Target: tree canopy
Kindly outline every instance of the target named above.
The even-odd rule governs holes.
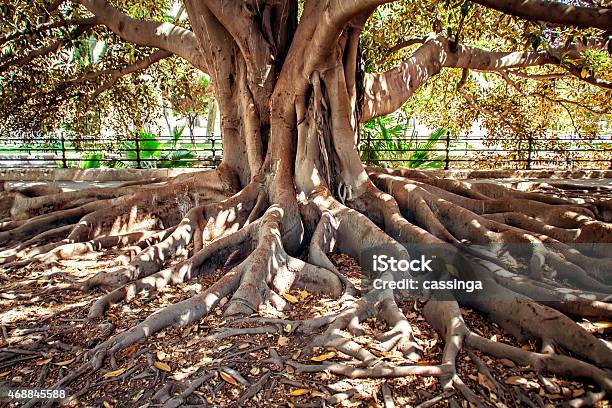
[[[552,17],[540,22],[541,15],[522,15],[519,6],[492,1],[432,1],[424,2],[403,0],[382,5],[370,16],[361,35],[362,64],[366,74],[390,69],[405,60],[420,47],[433,40],[448,41],[455,47],[477,48],[484,51],[529,53],[547,59],[537,62],[494,66],[445,69],[413,90],[414,94],[402,107],[409,116],[431,127],[444,126],[459,131],[467,131],[477,119],[492,136],[501,138],[528,132],[541,134],[553,130],[575,133],[589,138],[607,129],[612,72],[610,31],[601,29],[610,13],[601,11],[598,20],[571,19],[572,13],[581,13],[580,9],[565,14],[572,25],[561,25],[564,21]],[[83,133],[96,132],[96,117],[112,118],[106,125],[121,132],[144,123],[161,112],[160,94],[176,106],[196,112],[192,102],[206,104],[200,97],[188,102],[184,97],[197,94],[202,65],[195,68],[188,55],[161,44],[125,40],[86,7],[99,2],[51,1],[29,2],[10,0],[0,6],[2,25],[0,32],[0,90],[4,103],[0,109],[3,129],[38,130],[67,124]],[[178,1],[112,2],[113,6],[131,18],[164,23],[170,27],[193,29],[184,8]],[[575,2],[578,7],[603,7],[594,1]],[[557,16],[551,7],[549,17]],[[78,129],[88,123],[89,129]]]

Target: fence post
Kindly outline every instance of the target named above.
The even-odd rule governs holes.
[[[532,159],[533,139],[533,135],[531,131],[529,134],[528,132],[528,145],[527,160],[526,169],[531,171],[532,167]]]
[[[449,170],[450,166],[450,145],[451,137],[450,130],[447,130],[446,139],[445,158],[445,170]]]
[[[573,154],[574,150],[573,142],[574,138],[573,133],[570,137],[570,143],[568,151],[569,151],[566,162],[567,169],[569,170],[573,170],[574,168]]]
[[[67,168],[68,167],[67,163],[66,150],[65,143],[65,139],[64,132],[60,130],[61,151],[62,153],[62,166],[63,168]]]
[[[371,165],[371,135],[369,131],[367,132],[366,133],[366,144],[365,148],[366,156],[366,165],[369,166]]]
[[[139,134],[137,131],[135,134],[136,159],[137,161],[137,167],[138,169],[142,168],[141,165],[141,158],[140,143]]]

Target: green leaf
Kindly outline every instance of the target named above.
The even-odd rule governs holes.
[[[104,157],[105,156],[101,153],[90,153],[92,154],[85,155],[80,167],[85,169],[98,168],[102,167],[102,161],[101,161]]]

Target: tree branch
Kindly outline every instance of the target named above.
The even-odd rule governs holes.
[[[583,77],[580,69],[573,64],[567,63],[562,63],[558,59],[558,64],[566,69],[571,74],[581,80],[595,86],[608,89],[612,89],[612,82],[608,81],[588,75]]]
[[[92,13],[99,18],[100,22],[126,41],[139,45],[163,49],[185,59],[201,70],[207,70],[206,63],[200,50],[195,34],[191,31],[169,23],[133,19],[115,8],[107,0],[72,0],[87,8]]]
[[[394,1],[395,0],[331,0],[329,6],[331,20],[332,24],[336,24],[337,26],[341,27],[356,16],[365,13],[371,13],[371,11],[380,5]]]
[[[567,77],[567,73],[561,73],[539,74],[532,74],[524,73],[520,71],[516,70],[508,70],[507,72],[512,75],[524,78],[536,80],[544,80],[557,79]]]
[[[23,57],[12,60],[0,65],[0,73],[4,72],[12,66],[22,66],[30,62],[36,58],[55,52],[60,49],[66,40],[67,39],[59,39],[48,46],[32,51],[27,55]],[[74,40],[84,33],[91,29],[94,25],[79,25],[71,32],[68,38],[70,40]]]
[[[338,43],[339,38],[350,23],[356,27],[361,26],[360,30],[367,19],[378,6],[394,0],[327,0],[318,2],[307,2],[303,14],[303,18],[316,18],[319,22],[309,39],[308,46],[304,53],[307,57],[304,65],[303,74],[307,76],[325,65]]]
[[[56,28],[73,26],[82,25],[94,25],[99,24],[98,19],[95,17],[91,18],[73,19],[67,20],[63,20],[55,22],[41,24],[35,27],[20,30],[12,33],[0,38],[0,45],[4,45],[4,44],[17,38],[21,36],[28,35],[39,34],[45,31],[51,30]]]
[[[567,69],[571,73],[592,84],[606,88],[610,85],[607,81],[601,80],[593,77],[581,78],[577,68],[567,64],[562,65],[558,55],[575,58],[579,57],[583,46],[573,46],[566,48],[552,49],[535,52],[494,52],[460,45],[453,50],[448,39],[441,36],[431,37],[409,58],[396,67],[384,73],[372,74],[367,74],[364,81],[365,95],[362,123],[375,117],[391,113],[396,110],[427,80],[438,73],[443,67],[469,69],[481,71],[496,71],[550,64],[561,66]]]
[[[414,45],[418,44],[422,44],[424,43],[426,39],[422,38],[413,38],[408,40],[402,41],[398,43],[394,46],[390,48],[388,52],[390,54],[389,55],[394,53],[404,48]]]
[[[528,93],[522,90],[519,84],[511,79],[509,76],[512,72],[508,71],[499,71],[497,72],[504,80],[504,81],[514,88],[519,94],[525,97],[536,96],[547,100],[550,102],[555,103],[561,105],[567,112],[568,108],[563,104],[567,103],[589,111],[593,113],[602,115],[611,113],[608,111],[602,111],[595,109],[589,107],[577,101],[552,97],[540,92]]]
[[[220,0],[206,0],[205,3],[209,9],[235,40],[248,66],[248,73],[251,81],[261,86],[265,83],[274,61],[274,57],[271,45],[265,38],[260,28],[262,26],[258,21],[257,10],[255,10],[256,5],[251,5],[247,2],[227,2]]]
[[[484,107],[480,104],[475,101],[469,93],[465,90],[465,86],[469,75],[469,69],[464,68],[462,72],[462,76],[457,86],[456,90],[461,93],[468,104],[478,111],[481,115],[488,116],[506,124],[510,128],[517,134],[521,134],[523,132],[515,124],[506,119],[506,117],[499,114]]]
[[[364,107],[361,121],[365,122],[375,117],[391,113],[396,110],[429,78],[439,73],[443,67],[464,68],[486,71],[521,67],[538,66],[557,61],[545,51],[535,52],[492,52],[459,45],[455,52],[451,51],[448,39],[439,36],[429,38],[416,52],[401,64],[387,72],[376,74],[367,74],[364,81],[365,91]]]
[[[584,7],[570,5],[566,3],[556,1],[536,0],[470,0],[474,2],[493,9],[525,19],[532,21],[543,21],[557,24],[584,27],[591,27],[606,30],[612,29],[612,8],[606,8]]]
[[[89,98],[94,99],[102,93],[114,86],[118,80],[122,77],[138,71],[141,71],[162,60],[170,57],[174,54],[165,50],[158,50],[149,56],[132,64],[122,68],[114,70],[108,70],[96,73],[84,78],[84,80],[92,80],[100,76],[107,75],[111,75],[110,80],[97,89]]]

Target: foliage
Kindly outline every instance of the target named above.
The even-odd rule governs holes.
[[[65,2],[52,14],[46,10],[54,1],[5,0],[0,5],[0,67],[7,65],[5,70],[0,69],[0,133],[5,134],[17,130],[53,130],[61,123],[69,123],[77,134],[98,133],[103,127],[123,135],[135,128],[145,128],[161,116],[164,99],[177,115],[186,119],[192,129],[196,117],[206,114],[214,88],[206,76],[185,61],[175,57],[164,60],[143,71],[122,77],[110,89],[94,98],[95,91],[111,79],[109,72],[123,68],[150,55],[153,50],[123,41],[103,26],[93,26],[80,33],[72,26],[43,30],[38,29],[46,22],[91,17],[87,10],[73,2]],[[511,82],[496,73],[470,72],[462,93],[456,90],[462,70],[446,69],[423,85],[404,107],[404,113],[424,125],[434,129],[444,122],[455,134],[468,132],[476,121],[492,140],[508,140],[530,134],[542,136],[551,129],[591,139],[606,132],[610,116],[609,92],[593,86],[570,74],[544,81],[509,75]],[[377,8],[367,23],[361,39],[365,68],[368,72],[388,70],[420,47],[419,43],[394,51],[392,47],[407,40],[443,34],[463,45],[478,47],[492,51],[531,51],[598,40],[602,38],[599,30],[565,27],[538,22],[529,22],[468,2],[399,0]],[[191,29],[188,19],[171,14],[177,2],[165,0],[115,0],[113,5],[133,17],[169,22]],[[583,76],[595,76],[604,80],[612,80],[612,61],[609,50],[586,51],[578,58],[559,57],[565,66],[574,65]],[[56,51],[23,64],[11,64],[58,41],[63,45]],[[520,70],[522,74],[556,74],[565,72],[563,67],[532,67]],[[19,33],[6,42],[1,39]]]
[[[469,103],[463,93],[456,90],[462,71],[447,69],[431,79],[409,100],[404,108],[405,113],[422,124],[434,128],[445,122],[455,133],[469,132],[476,121],[492,140],[515,139],[529,133],[544,136],[548,129],[556,129],[564,133],[572,133],[584,138],[592,138],[609,131],[608,125],[610,118],[609,91],[591,85],[570,74],[553,79],[541,80],[510,76],[516,87],[496,73],[470,72],[464,91],[476,102]],[[394,46],[410,39],[423,39],[431,35],[443,34],[458,39],[460,44],[495,51],[532,51],[601,39],[598,30],[556,26],[527,21],[467,2],[449,2],[444,0],[424,2],[405,0],[380,6],[369,20],[362,38],[366,71],[383,71],[391,68],[406,58],[419,47],[419,43],[392,52]],[[583,52],[580,59],[566,60],[581,70],[585,67],[586,73],[608,81],[612,79],[611,57],[609,51],[591,51]],[[546,66],[521,69],[521,73],[532,74],[563,73],[563,68]]]
[[[169,103],[175,115],[186,120],[188,126],[191,134],[193,134],[196,119],[207,114],[210,108],[212,101],[212,87],[209,79],[207,75],[203,75],[190,65],[179,59],[173,59],[160,64],[160,68],[165,72],[169,72],[170,76],[162,76],[158,82],[157,86],[160,90],[162,98]]]
[[[143,72],[120,78],[112,88],[92,99],[95,91],[111,79],[110,72],[127,66],[151,54],[151,50],[125,42],[102,26],[90,26],[81,34],[72,26],[55,28],[50,30],[37,30],[51,18],[47,10],[53,2],[49,0],[33,2],[7,0],[0,3],[0,98],[4,102],[0,107],[0,133],[7,134],[19,130],[54,130],[62,123],[69,123],[74,130],[82,134],[98,133],[102,127],[123,134],[135,127],[141,127],[161,116],[161,107],[153,79],[162,75],[154,73],[157,67],[149,69],[150,76]],[[119,1],[112,2],[133,17],[168,20],[172,3],[164,0],[142,0],[137,2]],[[65,2],[53,14],[51,21],[80,19],[91,16],[82,8],[71,2]],[[10,65],[33,52],[46,48],[59,41],[62,45],[57,51],[24,64]],[[20,32],[25,34],[4,43],[1,38]],[[166,79],[172,80],[172,72],[165,72]]]
[[[160,141],[158,136],[149,131],[141,130],[137,130],[138,145],[136,141],[128,141],[124,142],[122,148],[123,158],[114,165],[117,167],[136,167],[138,163],[138,148],[139,145],[139,151],[141,167],[146,168],[168,168],[187,167],[191,166],[195,157],[194,152],[187,149],[181,148],[179,141],[183,135],[184,127],[174,128],[171,143],[164,143]]]
[[[443,158],[435,154],[436,145],[440,139],[447,135],[448,129],[441,128],[431,133],[424,142],[417,134],[414,129],[408,134],[410,127],[408,121],[404,120],[398,115],[387,115],[372,120],[363,125],[362,136],[361,157],[363,161],[377,166],[386,167],[390,166],[394,167],[425,168],[439,168],[443,166]]]
[[[86,169],[99,168],[103,167],[103,163],[104,155],[103,153],[90,153],[83,156],[80,163],[80,167]]]

